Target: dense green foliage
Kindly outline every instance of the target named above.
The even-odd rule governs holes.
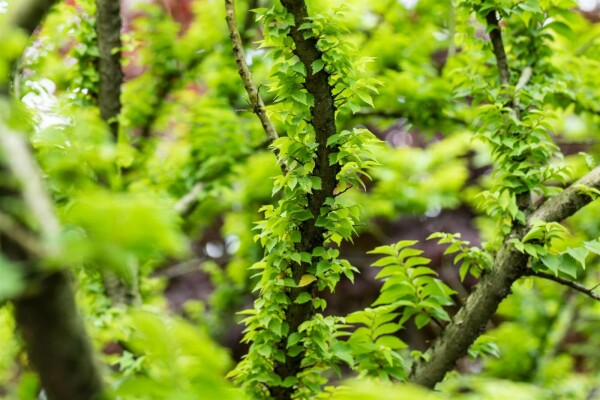
[[[584,14],[572,0],[325,1],[307,0],[308,18],[301,17],[297,0],[239,1],[236,7],[247,63],[279,137],[270,141],[242,84],[225,19],[224,1],[207,0],[150,2],[122,1],[122,109],[114,122],[100,118],[96,1],[58,1],[30,40],[6,21],[19,1],[0,2],[0,85],[12,93],[0,98],[0,132],[25,132],[61,225],[58,237],[44,238],[44,224],[19,193],[25,186],[9,168],[11,157],[0,147],[0,362],[0,397],[35,400],[42,388],[13,315],[16,303],[36,292],[43,277],[63,268],[72,272],[75,295],[104,378],[108,399],[381,399],[396,398],[519,399],[592,399],[600,372],[598,323],[600,232],[597,182],[565,188],[594,169],[600,128],[600,14]],[[475,284],[500,268],[505,254],[514,254],[525,262],[499,299],[477,332],[434,392],[412,384],[437,350],[429,344],[451,326],[460,329],[465,302]],[[532,219],[536,211],[570,189],[581,203],[562,218]],[[112,279],[134,295],[123,305],[111,293]],[[36,255],[36,263],[14,258],[13,242]],[[107,123],[118,123],[118,135],[113,135]]]

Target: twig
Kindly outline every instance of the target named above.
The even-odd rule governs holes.
[[[40,258],[44,256],[43,248],[36,237],[24,229],[8,215],[0,211],[0,233],[1,233],[14,242],[19,245],[27,252],[38,258]]]
[[[506,86],[510,84],[510,73],[508,63],[500,29],[499,22],[496,15],[496,11],[492,10],[487,14],[486,19],[487,24],[490,29],[489,35],[492,43],[494,52],[497,62],[498,72],[501,85]]]
[[[569,287],[574,290],[584,294],[593,299],[600,301],[600,294],[594,292],[593,289],[589,289],[583,285],[568,279],[553,275],[548,273],[542,272],[537,272],[532,270],[528,270],[526,274],[528,276],[532,276],[553,281],[562,285]]]
[[[24,200],[29,210],[34,216],[39,225],[42,238],[45,244],[55,242],[60,232],[59,224],[54,212],[52,203],[46,191],[41,178],[41,174],[28,145],[21,134],[13,131],[0,120],[0,147],[2,148],[5,161],[13,174],[18,180],[21,186]]]
[[[251,72],[245,60],[245,55],[242,42],[236,23],[234,0],[225,0],[226,14],[226,19],[229,30],[235,59],[238,67],[238,71],[248,95],[248,98],[254,112],[259,118],[267,136],[271,142],[275,141],[278,137],[277,132],[272,122],[268,117],[265,110],[265,106],[256,86],[253,81]]]
[[[185,215],[189,213],[194,207],[197,204],[199,195],[201,194],[204,188],[204,184],[201,182],[197,182],[188,193],[183,196],[176,204],[174,208],[177,213],[181,215]]]
[[[523,89],[527,84],[531,78],[533,70],[530,66],[526,66],[523,70],[515,88],[515,92],[517,92]]]

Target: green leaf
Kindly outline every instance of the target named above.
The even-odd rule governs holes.
[[[311,300],[312,300],[312,296],[308,293],[307,292],[304,292],[300,293],[294,302],[298,304],[303,304]]]
[[[430,316],[424,313],[419,313],[415,318],[415,325],[416,325],[418,329],[422,329],[424,326],[428,325],[431,319]]]
[[[585,262],[587,257],[589,253],[587,249],[580,247],[576,248],[572,248],[571,247],[567,248],[567,253],[580,263],[582,268],[585,269],[586,265]]]
[[[298,284],[298,287],[303,287],[307,286],[313,282],[314,282],[318,279],[313,275],[309,274],[306,274],[302,276]]]
[[[407,344],[398,338],[394,336],[386,335],[388,336],[383,336],[377,339],[375,342],[376,345],[383,346],[394,350],[398,349],[407,348]]]
[[[318,59],[314,61],[311,66],[312,67],[313,75],[317,73],[323,69],[325,65],[325,63],[322,59]]]

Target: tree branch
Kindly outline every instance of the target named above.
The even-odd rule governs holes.
[[[233,53],[238,67],[238,71],[248,95],[248,98],[254,112],[260,120],[264,130],[271,143],[279,137],[272,122],[268,117],[265,110],[265,105],[256,86],[253,81],[251,72],[245,60],[246,60],[241,37],[237,28],[235,13],[235,9],[234,0],[225,0],[226,14],[226,19],[229,31],[233,49]]]
[[[198,197],[204,189],[204,182],[197,182],[191,189],[189,192],[179,199],[174,208],[176,212],[180,215],[184,216],[191,212],[198,203]]]
[[[46,191],[43,183],[41,179],[41,173],[25,139],[24,135],[14,131],[7,126],[0,119],[0,147],[3,151],[5,161],[12,173],[20,183],[23,197],[29,211],[34,215],[35,219],[39,226],[41,236],[45,246],[56,241],[60,232],[59,223],[54,213],[53,204]]]
[[[39,287],[31,288],[35,290],[31,295],[14,300],[16,322],[23,336],[28,357],[39,374],[42,386],[49,400],[77,400],[88,399],[99,400],[103,398],[103,383],[94,356],[93,349],[88,340],[83,322],[78,313],[70,283],[70,274],[66,271],[59,271],[50,275],[38,283]]]
[[[413,382],[431,388],[441,381],[447,372],[452,369],[459,358],[465,355],[468,349],[484,329],[487,323],[495,313],[500,303],[511,291],[512,284],[519,278],[528,274],[529,256],[518,251],[505,242],[496,256],[493,269],[483,274],[480,281],[459,311],[427,352],[428,360],[418,359],[413,365],[409,379]],[[593,200],[589,195],[582,194],[578,186],[583,185],[588,187],[600,189],[600,167],[597,167],[585,176],[572,184],[560,194],[548,200],[528,217],[527,227],[515,227],[506,240],[514,238],[521,239],[533,222],[540,219],[549,222],[558,222],[572,215]]]
[[[34,235],[31,234],[18,224],[11,216],[0,211],[0,234],[11,240],[21,247],[27,252],[38,257],[42,257],[44,254],[43,246]]]
[[[582,293],[593,299],[600,301],[600,294],[594,292],[594,289],[589,289],[583,285],[577,282],[551,274],[543,272],[538,272],[531,270],[527,270],[526,275],[540,278],[550,280],[573,289],[578,292]]]
[[[558,222],[567,218],[589,203],[594,199],[581,190],[582,186],[600,190],[600,167],[596,167],[583,177],[568,187],[559,194],[550,198],[529,217],[529,221],[541,220],[548,222]]]
[[[323,246],[325,229],[321,226],[317,226],[317,221],[327,198],[334,197],[334,192],[337,182],[338,165],[330,165],[329,154],[338,150],[334,147],[327,147],[327,140],[336,133],[335,106],[327,68],[322,68],[317,73],[313,71],[314,62],[322,59],[322,55],[317,46],[317,38],[305,36],[306,31],[299,29],[309,17],[305,0],[281,0],[281,4],[293,18],[294,24],[290,26],[288,35],[293,41],[293,53],[305,67],[304,87],[314,100],[314,104],[310,109],[310,120],[306,120],[315,130],[316,149],[315,166],[311,175],[320,178],[321,188],[307,195],[307,210],[311,212],[311,217],[303,221],[298,228],[301,234],[301,240],[294,249],[299,253],[306,252],[310,253],[316,246]],[[259,117],[263,106],[259,99],[258,92],[253,85],[249,71],[246,66],[240,39],[235,24],[235,16],[233,10],[233,0],[224,0],[227,7],[227,20],[238,66],[255,112]],[[306,286],[285,289],[290,302],[285,311],[285,320],[289,326],[289,333],[297,332],[300,325],[314,316],[316,311],[311,302],[296,303],[295,301],[301,293],[308,293],[313,296],[317,286],[313,283]],[[275,372],[284,382],[285,378],[295,376],[303,370],[302,360],[304,356],[304,351],[294,356],[286,355],[285,361],[276,361],[274,367]],[[287,400],[291,398],[295,388],[272,384],[267,386],[272,398],[278,400]],[[291,268],[292,279],[296,282],[308,271],[309,263],[304,262]],[[281,349],[286,349],[287,337],[276,345]],[[269,126],[264,120],[263,126]],[[271,138],[276,138],[268,132]]]
[[[121,85],[123,81],[123,75],[121,67],[121,39],[120,35],[121,27],[120,5],[119,0],[97,0],[96,5],[96,28],[99,51],[99,85],[98,102],[102,119],[106,121],[110,128],[114,138],[117,139],[119,127],[117,118],[121,110]]]
[[[21,1],[11,3],[11,7],[9,9],[7,19],[11,25],[24,31],[27,35],[31,35],[57,0],[19,0]],[[16,4],[13,7],[12,4]]]
[[[491,10],[486,16],[486,20],[489,30],[490,41],[492,42],[494,54],[496,58],[500,82],[502,86],[506,86],[510,84],[510,73],[506,54],[502,38],[501,31],[495,10]]]

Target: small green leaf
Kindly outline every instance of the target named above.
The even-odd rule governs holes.
[[[298,287],[303,287],[307,286],[313,282],[317,280],[317,279],[314,275],[308,274],[306,274],[302,276],[298,284]]]

